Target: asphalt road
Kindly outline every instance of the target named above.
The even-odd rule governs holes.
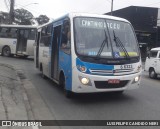
[[[149,78],[147,73],[143,71],[142,76],[141,87],[138,89],[130,91],[126,91],[123,95],[110,94],[106,93],[102,94],[89,94],[77,95],[72,99],[67,99],[64,95],[62,89],[60,88],[48,79],[45,80],[41,78],[40,73],[35,67],[33,59],[29,58],[29,59],[14,58],[9,58],[0,56],[0,63],[6,63],[12,65],[18,69],[23,70],[26,76],[35,86],[44,100],[50,110],[57,120],[160,120],[160,79],[153,80]],[[160,127],[72,127],[74,129],[77,128],[83,129],[88,128],[115,129],[119,128],[126,129],[124,128],[137,129],[157,129]],[[66,128],[70,129],[70,127],[61,127],[66,129]]]

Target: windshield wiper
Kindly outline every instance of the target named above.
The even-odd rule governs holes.
[[[102,43],[100,48],[96,56],[96,59],[100,59],[99,58],[104,48],[105,44],[107,44],[107,48],[109,46],[108,43],[108,39],[105,28],[104,30],[105,34],[105,38]]]
[[[114,40],[116,44],[116,45],[119,49],[119,46],[124,53],[125,53],[125,57],[129,59],[130,59],[130,57],[126,49],[123,44],[119,38],[120,37],[117,37],[114,30],[113,29]]]

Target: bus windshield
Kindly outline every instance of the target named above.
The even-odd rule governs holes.
[[[74,19],[74,29],[75,33],[74,33],[76,53],[81,56],[85,56],[103,58],[128,58],[137,57],[139,56],[139,52],[138,45],[135,35],[131,26],[129,23],[120,21],[107,19],[97,18],[88,18],[78,17]]]

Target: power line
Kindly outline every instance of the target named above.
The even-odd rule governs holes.
[[[157,2],[155,3],[150,4],[144,6],[147,6],[157,4],[159,4],[160,2]]]
[[[30,7],[24,7],[21,9],[25,9],[31,12],[32,13],[33,12],[39,15],[41,15],[41,13],[29,8]],[[21,8],[17,8],[15,9],[19,9]]]
[[[21,9],[19,8],[25,9],[31,12],[32,13],[33,12],[39,15],[41,15],[41,13],[36,10],[32,9],[29,8],[31,7],[25,6],[27,7],[22,7],[25,5],[18,4],[15,5],[16,7],[16,9]],[[18,8],[17,5],[19,6]]]
[[[6,0],[4,0],[5,5],[7,10],[9,11],[9,8]]]
[[[10,0],[9,0],[8,0],[9,6],[11,2]]]
[[[110,3],[112,2],[110,0],[106,0]]]

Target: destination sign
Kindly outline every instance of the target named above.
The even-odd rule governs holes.
[[[120,30],[121,28],[121,24],[114,21],[111,22],[111,20],[106,22],[104,21],[96,20],[98,21],[92,20],[81,20],[81,24],[83,27],[96,28],[102,29],[107,28],[107,25],[109,29]]]

